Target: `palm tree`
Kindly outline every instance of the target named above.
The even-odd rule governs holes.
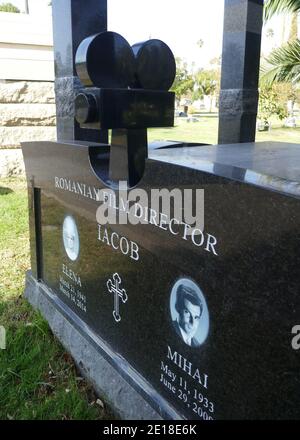
[[[299,38],[289,42],[284,45],[284,46],[274,49],[266,60],[266,64],[262,66],[261,71],[262,72],[261,79],[264,83],[272,84],[274,82],[291,82],[294,84],[300,81],[300,42]]]
[[[300,11],[300,0],[267,0],[266,2],[265,0],[264,11],[264,21],[268,21],[273,15],[281,13],[296,13]]]
[[[271,84],[276,81],[283,82],[291,82],[295,84],[300,81],[300,39],[295,38],[288,42],[281,47],[273,50],[269,56],[265,59],[265,64],[262,68],[262,73],[261,78],[262,82]],[[280,13],[288,13],[297,14],[300,10],[300,0],[266,0],[264,11],[264,17],[265,21],[269,20],[273,15]]]

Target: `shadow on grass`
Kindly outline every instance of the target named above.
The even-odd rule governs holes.
[[[115,417],[108,404],[97,395],[89,383],[85,381],[70,355],[66,353],[39,312],[35,312],[23,297],[18,297],[0,311],[0,322],[6,330],[6,350],[0,351],[0,420],[113,420]]]
[[[0,195],[6,195],[11,193],[14,191],[10,188],[4,187],[0,187]]]

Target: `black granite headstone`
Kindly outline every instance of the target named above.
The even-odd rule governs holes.
[[[298,354],[293,343],[292,329],[297,324],[300,308],[299,285],[300,151],[298,145],[273,143],[208,146],[161,145],[148,148],[146,127],[173,125],[175,95],[167,91],[174,73],[174,61],[166,46],[158,40],[130,47],[123,38],[114,33],[99,33],[95,36],[84,35],[78,51],[77,69],[83,83],[73,96],[76,117],[81,129],[99,134],[99,130],[113,129],[111,145],[88,141],[23,143],[23,149],[28,183],[32,272],[27,274],[26,295],[34,305],[41,309],[55,332],[70,351],[84,374],[113,398],[111,403],[122,410],[125,417],[142,418],[147,416],[177,419],[294,419],[300,416]],[[149,68],[155,69],[152,50],[165,56],[167,72],[157,71],[151,86],[146,73]],[[189,205],[199,221],[201,226],[186,218]],[[95,370],[100,356],[113,367]],[[106,61],[104,66],[95,62],[98,54]],[[104,51],[107,42],[119,50]],[[134,400],[128,384],[139,392]],[[145,411],[145,400],[149,403],[155,412]],[[199,206],[204,190],[205,204]],[[139,70],[139,55],[144,60]]]
[[[300,417],[299,373],[299,353],[293,349],[291,329],[299,320],[300,305],[299,288],[300,281],[299,224],[300,151],[298,145],[270,143],[152,150],[146,162],[143,178],[135,189],[144,189],[150,198],[152,189],[205,189],[205,225],[202,235],[187,235],[188,228],[173,219],[168,223],[163,209],[152,211],[139,201],[146,224],[102,224],[97,211],[101,189],[106,194],[107,202],[116,213],[126,209],[126,200],[123,192],[110,193],[111,189],[97,177],[97,167],[105,158],[105,145],[45,143],[23,145],[28,182],[33,182],[31,212],[32,265],[34,278],[40,279],[40,286],[46,286],[44,293],[82,334],[92,339],[97,348],[111,363],[149,402],[164,418],[213,419],[292,419]],[[184,340],[179,324],[188,333],[195,320],[199,321],[197,332],[190,341]],[[184,302],[187,298],[192,302],[194,295],[199,296],[192,308]]]

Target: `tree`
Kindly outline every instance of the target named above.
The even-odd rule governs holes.
[[[187,63],[180,58],[178,56],[176,59],[176,76],[171,90],[175,93],[177,102],[179,103],[182,97],[186,97],[191,95],[194,87],[194,80],[193,76],[189,73]]]
[[[215,96],[220,84],[220,73],[216,70],[199,70],[195,75],[195,82],[193,95],[193,99],[198,100],[196,99],[201,99],[205,96],[210,96],[210,113],[212,106],[212,100],[213,96]]]
[[[292,81],[294,84],[300,81],[300,41],[297,37],[297,14],[300,10],[300,0],[269,0],[265,3],[264,12],[264,19],[269,20],[274,15],[280,13],[293,13],[292,25],[289,40],[286,44],[279,48],[274,49],[266,59],[264,64],[261,69],[262,73],[261,77],[262,81],[268,84],[272,84],[276,81],[287,82]]]
[[[20,13],[20,11],[17,7],[10,3],[3,3],[1,4],[0,5],[0,12],[5,12],[16,13]]]
[[[202,48],[204,44],[204,40],[203,39],[199,39],[197,42],[197,46],[200,48]]]
[[[212,58],[209,62],[209,63],[212,67],[217,69],[218,70],[222,69],[221,68],[222,58],[221,54],[220,56]]]
[[[288,112],[292,117],[295,103],[299,102],[300,96],[300,90],[299,90],[291,83],[274,83],[273,85],[273,89],[274,89],[278,96],[278,103],[288,110]]]
[[[267,0],[266,2],[265,0],[264,11],[264,21],[268,21],[273,15],[283,13],[296,13],[300,11],[300,0]]]
[[[264,123],[264,126],[269,128],[270,124],[270,120],[271,116],[276,115],[282,121],[287,115],[287,110],[285,106],[280,102],[278,93],[273,85],[265,85],[265,84],[260,87],[260,94],[258,110],[258,119]]]
[[[297,39],[292,41],[285,44],[284,46],[274,49],[266,60],[264,65],[262,66],[261,71],[262,72],[261,79],[264,83],[271,84],[275,82],[291,82],[295,84],[300,81],[300,40]]]

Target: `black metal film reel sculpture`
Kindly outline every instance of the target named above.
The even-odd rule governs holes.
[[[174,125],[174,107],[175,97],[174,93],[168,91],[175,79],[176,69],[175,59],[169,47],[161,41],[157,39],[135,44],[132,48],[122,36],[114,32],[104,32],[89,37],[82,41],[77,50],[76,57],[76,72],[84,88],[75,98],[75,117],[82,128],[99,129],[112,129],[112,137],[109,164],[109,179],[113,181],[126,180],[131,188],[142,178],[147,152],[147,128],[154,127],[169,127]]]

